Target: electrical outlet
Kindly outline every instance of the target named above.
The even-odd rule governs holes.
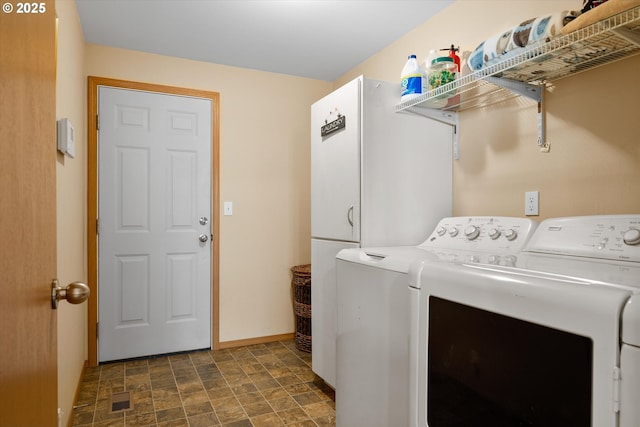
[[[539,191],[529,191],[525,193],[525,215],[530,216],[535,216],[539,215]]]

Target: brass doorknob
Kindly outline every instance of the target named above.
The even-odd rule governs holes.
[[[65,300],[72,304],[79,304],[87,300],[90,294],[90,290],[88,286],[81,282],[72,282],[65,288],[60,287],[57,279],[53,279],[51,287],[52,289],[51,293],[52,309],[57,309],[59,300]]]

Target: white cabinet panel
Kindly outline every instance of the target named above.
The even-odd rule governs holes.
[[[322,378],[326,383],[335,388],[336,380],[336,354],[337,312],[336,265],[336,255],[343,249],[360,247],[357,243],[350,243],[312,239],[311,248],[312,263],[311,267],[312,277],[312,345],[313,357],[312,370]]]
[[[361,133],[360,104],[361,80],[354,80],[333,93],[312,105],[311,122],[311,149],[312,221],[312,237],[351,241],[359,241],[360,184],[360,145]],[[345,127],[324,137],[321,136],[321,127],[327,123],[337,119],[339,115],[345,119]]]

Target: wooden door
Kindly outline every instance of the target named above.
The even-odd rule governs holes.
[[[57,426],[57,314],[51,307],[51,282],[56,276],[56,143],[55,93],[56,77],[56,37],[54,1],[42,1],[29,13],[19,13],[17,2],[4,3],[0,19],[0,349],[0,426]]]

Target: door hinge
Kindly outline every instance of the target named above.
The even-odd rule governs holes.
[[[99,235],[99,219],[96,219],[96,235]]]
[[[620,413],[620,399],[621,377],[621,371],[619,367],[614,367],[613,372],[613,409],[615,413]]]
[[[96,130],[99,131],[99,116],[100,115],[96,114]]]
[[[99,337],[99,322],[97,322],[96,325],[96,339],[100,338]]]

